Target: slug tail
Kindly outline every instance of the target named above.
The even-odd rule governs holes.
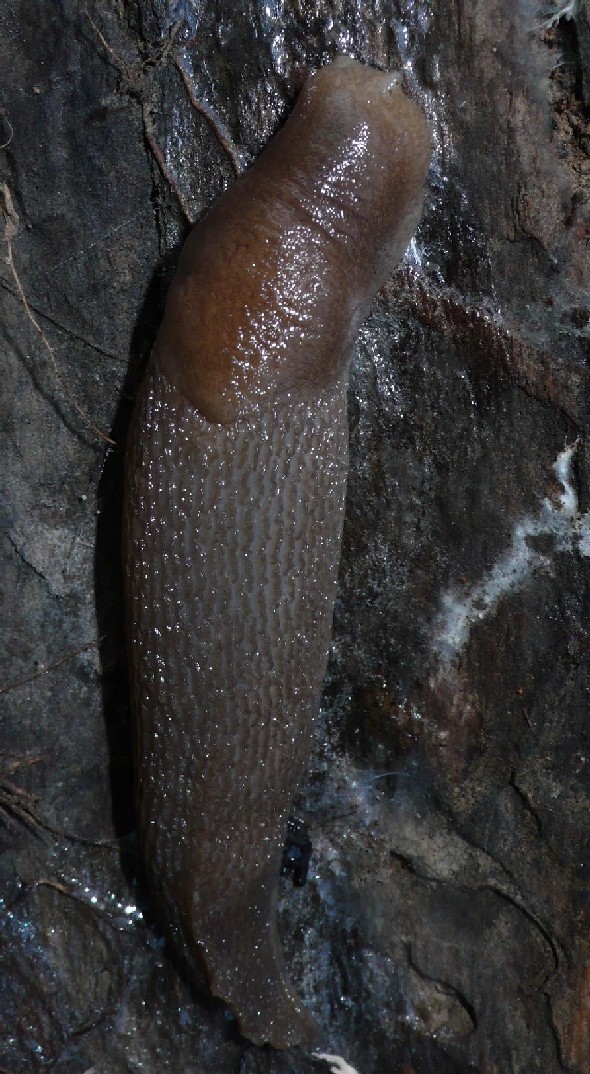
[[[279,1050],[297,1045],[312,1047],[318,1044],[319,1028],[298,999],[285,969],[276,923],[276,909],[273,889],[277,884],[273,879],[272,884],[264,885],[256,902],[246,909],[239,907],[239,922],[217,914],[206,926],[207,938],[199,944],[202,959],[207,969],[211,994],[226,1003],[236,1018],[241,1033],[257,1045],[269,1044]],[[203,935],[202,925],[198,931]]]
[[[132,430],[127,498],[126,568],[135,711],[142,714],[136,722],[136,792],[140,842],[151,886],[174,946],[199,982],[205,977],[211,993],[229,1005],[245,1037],[280,1048],[313,1043],[317,1034],[286,975],[276,924],[281,853],[291,801],[307,762],[329,645],[343,515],[347,459],[345,382],[319,393],[309,403],[280,402],[268,411],[226,427],[209,423],[183,399],[152,360]]]

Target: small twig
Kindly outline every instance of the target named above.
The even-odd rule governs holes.
[[[195,220],[187,201],[167,163],[163,152],[154,134],[153,122],[149,109],[148,96],[142,84],[143,80],[125,62],[114,50],[92,18],[87,9],[86,17],[115,67],[126,80],[130,91],[139,103],[141,108],[144,127],[144,136],[163,177],[176,197],[187,222],[192,225]],[[208,103],[196,97],[192,84],[178,57],[174,56],[173,61],[181,76],[191,104],[195,110],[206,118],[230,160],[236,175],[240,175],[243,169],[243,163],[227,129]],[[163,60],[167,62],[174,43],[172,38],[153,59],[145,60],[142,64],[142,73],[155,63]]]
[[[12,141],[14,136],[14,129],[4,110],[0,110],[0,115],[8,127],[10,132],[8,138],[5,142],[0,144],[0,149],[4,149],[8,147]]]
[[[23,766],[29,766],[40,763],[43,760],[42,755],[35,756],[13,757],[6,761],[2,761],[3,767],[11,774]],[[0,758],[9,756],[5,754],[0,754]]]
[[[27,882],[27,887],[33,888],[40,887],[47,887],[54,890],[82,906],[93,916],[97,916],[114,930],[118,931],[117,921],[113,921],[108,910],[96,904],[91,903],[66,885],[52,878],[41,878]]]
[[[10,268],[16,289],[27,317],[38,333],[48,353],[54,373],[67,400],[81,417],[86,425],[101,439],[111,445],[116,446],[116,442],[109,437],[95,425],[85,411],[77,402],[63,381],[55,356],[53,349],[44,331],[35,316],[26,297],[14,260],[12,246],[12,241],[17,232],[19,218],[12,201],[12,197],[8,187],[4,182],[0,187],[3,203],[0,207],[4,213],[5,221],[5,232],[4,236],[7,249],[6,262]]]
[[[17,820],[39,838],[42,832],[67,841],[98,849],[117,850],[117,844],[111,840],[97,840],[84,837],[70,832],[43,819],[35,808],[36,799],[23,789],[10,784],[0,785],[0,820],[4,819],[5,826],[12,827]]]
[[[110,840],[99,840],[91,839],[71,833],[65,829],[51,824],[40,815],[37,806],[37,799],[28,791],[9,782],[0,780],[0,818],[10,828],[17,820],[39,838],[42,831],[69,841],[100,849],[117,850],[117,844]],[[18,768],[18,760],[15,764]]]
[[[78,649],[63,656],[54,662],[42,668],[23,679],[0,687],[0,695],[28,684],[43,675],[44,675],[89,649],[98,646],[107,636],[106,632],[96,640],[91,641]]]
[[[84,905],[88,905],[84,899],[61,882],[52,878],[42,877],[28,882],[28,886],[33,888],[40,887],[47,887],[76,901],[82,902]]]
[[[324,1061],[330,1065],[331,1074],[359,1074],[356,1070],[341,1057],[337,1055],[328,1053],[312,1052],[313,1058]]]
[[[175,195],[187,222],[192,226],[194,220],[189,207],[173,175],[167,165],[162,151],[154,135],[152,119],[150,115],[145,93],[136,74],[115,51],[106,39],[88,11],[85,10],[86,17],[115,67],[126,80],[131,94],[138,102],[141,108],[145,138],[163,177]],[[148,67],[149,60],[141,66]]]
[[[176,196],[182,211],[188,223],[192,226],[195,222],[195,218],[192,213],[188,204],[173,175],[167,165],[163,154],[153,134],[153,123],[146,106],[143,108],[144,131],[144,136],[163,176]]]
[[[126,79],[129,85],[133,88],[135,92],[138,92],[135,75],[122,58],[117,54],[104,36],[86,8],[84,12],[94,31],[106,51],[111,58],[115,67]]]
[[[39,309],[39,307],[29,303],[29,307],[43,320],[47,321],[57,329],[67,335],[72,339],[83,344],[97,353],[116,362],[122,361],[119,356],[101,347],[97,344],[56,319],[45,311]],[[20,298],[19,294],[17,290],[12,288],[6,281],[0,279],[0,287],[15,298]]]
[[[32,832],[35,836],[40,837],[40,831],[43,832],[47,827],[37,813],[35,809],[35,800],[29,792],[8,782],[4,783],[0,782],[0,819],[8,828],[15,827],[17,821]]]
[[[206,118],[212,128],[230,160],[236,176],[240,175],[243,170],[243,162],[225,126],[209,105],[204,101],[196,97],[191,81],[179,58],[175,57],[174,62],[181,76],[190,101],[194,109]]]
[[[53,835],[60,835],[72,841],[76,839],[67,833],[55,828],[42,818],[38,811],[36,798],[28,791],[5,779],[1,773],[3,768],[11,776],[19,767],[41,762],[41,757],[8,758],[3,757],[0,764],[0,820],[9,828],[15,827],[18,822],[40,839],[43,833],[48,832]]]

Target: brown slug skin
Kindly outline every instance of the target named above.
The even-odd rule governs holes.
[[[140,841],[150,881],[175,942],[195,974],[205,972],[211,992],[229,1004],[245,1037],[280,1048],[313,1042],[316,1030],[285,974],[275,919],[279,873],[287,813],[307,760],[325,672],[336,589],[347,469],[346,383],[355,336],[374,295],[405,250],[419,217],[430,143],[426,121],[389,75],[343,59],[309,76],[292,115],[252,167],[220,199],[187,238],[131,425],[126,472],[124,554],[135,732],[137,801]]]

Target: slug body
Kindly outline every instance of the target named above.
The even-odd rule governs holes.
[[[124,552],[135,730],[138,821],[142,850],[153,889],[184,960],[234,1012],[244,1036],[279,1048],[313,1041],[314,1027],[285,975],[276,922],[279,869],[288,811],[308,756],[327,660],[337,580],[347,469],[346,387],[349,361],[357,332],[374,295],[407,246],[419,216],[430,144],[426,122],[390,76],[344,59],[309,76],[293,114],[248,173],[240,178],[192,231],[185,245],[131,425],[126,478]]]

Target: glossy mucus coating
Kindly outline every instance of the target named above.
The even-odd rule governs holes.
[[[188,399],[210,420],[228,424],[267,400],[288,393],[300,399],[333,382],[346,370],[359,329],[375,294],[404,253],[420,216],[424,178],[430,151],[430,135],[422,112],[403,94],[396,75],[382,73],[344,57],[309,76],[288,122],[269,144],[252,168],[230,187],[187,238],[169,295],[166,314],[156,345],[162,367]]]
[[[429,133],[419,110],[404,97],[394,78],[345,59],[310,75],[291,118],[248,173],[228,190],[187,239],[132,422],[126,468],[124,559],[135,732],[138,826],[146,867],[165,920],[188,964],[234,1012],[242,1033],[256,1043],[282,1047],[313,1042],[316,1029],[287,979],[277,932],[276,907],[282,849],[288,812],[309,752],[327,658],[336,588],[347,470],[346,382],[354,338],[373,296],[406,247],[418,218],[429,149]]]

